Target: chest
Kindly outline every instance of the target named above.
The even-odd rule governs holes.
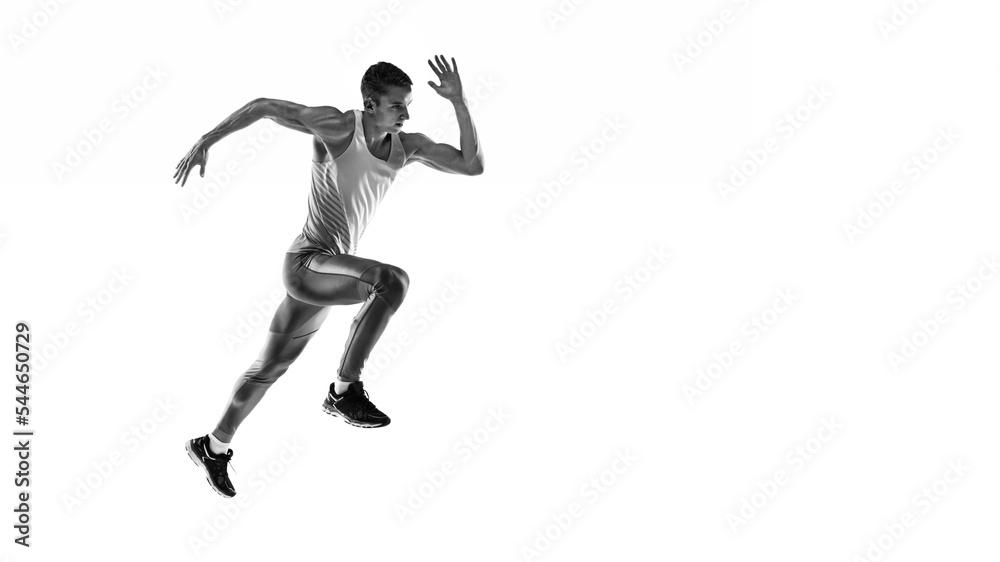
[[[313,138],[313,160],[321,162],[331,158],[336,158],[343,154],[355,141],[354,137],[349,137],[343,140],[335,142],[325,142],[315,137]],[[388,161],[391,155],[392,147],[392,141],[391,136],[387,135],[383,141],[377,147],[371,147],[362,143],[361,148],[368,151],[369,154],[382,161]],[[405,153],[405,143],[400,139],[400,145],[404,147]]]

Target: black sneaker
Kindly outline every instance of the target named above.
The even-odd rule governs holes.
[[[323,404],[323,411],[331,415],[343,418],[349,424],[360,427],[368,428],[384,426],[390,424],[390,418],[376,408],[369,399],[367,392],[363,388],[363,382],[357,381],[352,383],[344,393],[339,395],[334,393],[332,386]]]
[[[219,494],[225,497],[233,497],[236,493],[227,473],[227,464],[233,456],[233,452],[231,448],[224,454],[213,454],[209,448],[209,436],[205,435],[188,441],[185,446],[189,456],[195,464],[201,467],[205,470],[207,480],[211,487]]]

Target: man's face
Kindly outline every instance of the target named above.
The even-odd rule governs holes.
[[[376,126],[391,133],[400,131],[405,121],[409,119],[407,107],[412,101],[411,87],[389,86],[386,93],[380,99],[380,103],[374,109]]]

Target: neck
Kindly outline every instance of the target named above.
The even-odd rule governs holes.
[[[366,111],[362,110],[362,126],[366,141],[370,147],[378,147],[389,133],[384,131],[378,131],[373,121],[373,119]]]

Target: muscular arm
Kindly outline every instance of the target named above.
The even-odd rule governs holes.
[[[484,158],[475,127],[465,100],[461,99],[453,102],[455,108],[461,136],[460,142],[461,150],[447,144],[434,142],[425,135],[419,133],[412,135],[413,142],[418,148],[411,154],[409,159],[423,163],[429,167],[443,172],[467,175],[478,175],[484,172]]]
[[[291,102],[264,98],[258,98],[246,104],[210,131],[201,137],[176,166],[174,175],[175,183],[185,184],[190,173],[196,167],[200,167],[200,176],[204,177],[209,147],[234,131],[242,129],[262,118],[269,118],[286,127],[313,135],[325,144],[335,144],[353,133],[353,129],[347,125],[347,119],[344,113],[333,107],[308,107]]]
[[[258,98],[246,104],[201,138],[210,146],[233,132],[244,128],[262,118],[268,118],[281,125],[294,130],[317,136],[321,139],[332,142],[343,135],[344,114],[334,107],[310,107],[288,101],[264,98]]]

